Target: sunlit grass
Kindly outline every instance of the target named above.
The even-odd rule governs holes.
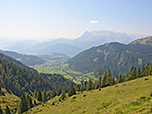
[[[61,102],[58,101],[58,97],[53,98],[55,99],[50,100],[43,106],[39,106],[35,107],[30,111],[31,113],[46,114],[73,114],[79,114],[83,113],[90,114],[136,114],[147,114],[151,113],[152,103],[152,96],[149,95],[152,91],[152,77],[145,77],[141,78],[127,82],[104,88],[101,89],[101,91],[97,90],[93,90],[88,92],[85,92],[75,95],[76,98],[73,99],[74,96],[67,98],[65,101]],[[56,104],[52,106],[53,101]],[[145,80],[145,78],[148,78],[148,79]]]

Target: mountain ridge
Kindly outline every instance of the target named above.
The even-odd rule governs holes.
[[[152,61],[151,56],[152,58],[152,46],[150,45],[136,44],[128,44],[128,45],[116,42],[111,42],[113,43],[109,43],[91,48],[80,53],[71,59],[67,62],[69,64],[69,68],[73,70],[82,72],[86,73],[90,72],[95,71],[97,67],[102,66],[104,70],[104,71],[110,67],[111,70],[113,75],[116,77],[121,73],[126,74],[128,71],[132,66],[141,67],[141,66],[144,62],[146,64],[151,61]],[[149,37],[149,39],[152,39],[152,37]],[[143,40],[145,39],[140,39]],[[135,40],[138,41],[140,40]]]

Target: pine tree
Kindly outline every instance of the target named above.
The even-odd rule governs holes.
[[[21,98],[21,100],[18,107],[18,114],[22,113],[28,110],[28,106],[27,101],[24,93]]]
[[[38,90],[37,96],[37,100],[42,101],[42,93],[40,87]]]
[[[66,98],[66,94],[65,90],[62,90],[62,93],[60,97],[60,100],[64,100]]]
[[[130,70],[128,74],[127,75],[125,80],[128,81],[136,78],[136,67],[133,66]]]
[[[113,77],[111,77],[110,82],[110,86],[115,84],[115,78]]]
[[[73,82],[71,80],[70,89],[69,87],[68,95],[69,97],[75,94],[76,94],[75,88],[73,86]]]
[[[47,101],[47,97],[46,92],[47,91],[43,90],[42,95],[42,101],[45,102]]]
[[[1,105],[0,107],[0,114],[3,114],[3,112],[1,108]]]
[[[34,98],[37,98],[37,92],[35,88],[33,95]]]
[[[122,78],[122,82],[124,82],[125,81],[125,77],[123,73]]]
[[[141,70],[141,77],[145,76],[145,64],[143,64]]]
[[[26,95],[26,99],[28,108],[32,108],[33,107],[32,100],[31,96],[27,93]]]
[[[152,66],[151,66],[149,71],[149,75],[152,76]]]
[[[92,90],[92,84],[93,84],[90,78],[89,81],[88,81],[86,90],[88,91]]]
[[[141,77],[141,72],[140,68],[138,68],[137,73],[137,77]]]
[[[111,72],[109,67],[108,69],[105,73],[105,75],[104,75],[102,80],[101,87],[105,87],[108,86],[113,85],[114,81],[114,79],[112,77]]]
[[[120,73],[116,80],[116,83],[122,83],[124,80],[124,75],[120,75],[122,74]]]
[[[56,93],[59,97],[62,92],[62,88],[60,87],[59,87],[56,92]]]
[[[11,114],[9,107],[6,105],[5,114]]]
[[[55,91],[51,91],[50,94],[50,98],[54,98],[56,96],[56,92]]]

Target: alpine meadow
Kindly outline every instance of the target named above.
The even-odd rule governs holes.
[[[152,0],[129,0],[125,1],[119,0],[66,0],[13,0],[1,0],[0,3],[0,83],[0,114],[152,114],[152,30]]]

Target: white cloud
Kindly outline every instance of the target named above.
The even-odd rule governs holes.
[[[92,24],[96,24],[100,21],[96,20],[92,20],[88,23]]]

